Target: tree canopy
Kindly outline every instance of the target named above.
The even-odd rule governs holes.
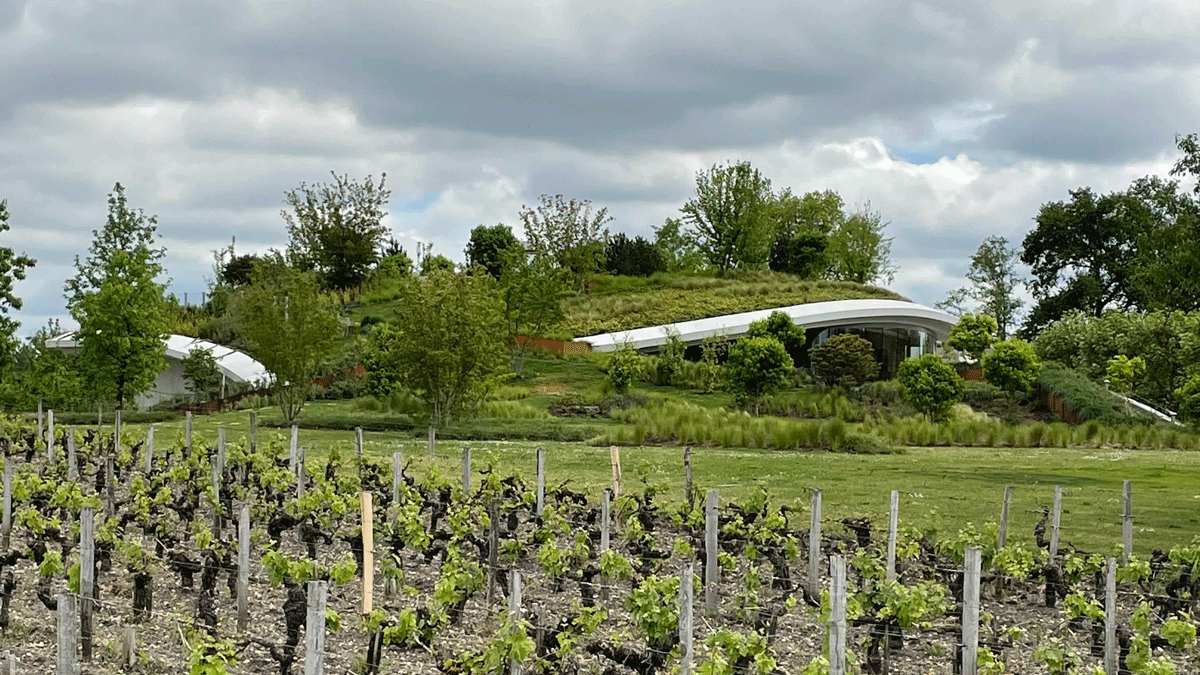
[[[790,316],[781,311],[774,311],[765,319],[751,323],[746,333],[746,337],[773,337],[781,343],[794,360],[801,354],[806,343],[806,337],[805,328],[794,323]]]
[[[608,236],[606,225],[611,220],[605,207],[593,213],[590,201],[573,199],[567,200],[561,194],[553,196],[542,195],[538,207],[523,206],[520,215],[524,228],[527,247],[533,255],[545,258],[569,272],[574,289],[582,291],[589,277],[602,269],[605,261],[604,246]]]
[[[623,233],[618,233],[610,238],[605,248],[606,269],[610,274],[625,276],[649,276],[657,272],[666,271],[667,267],[666,259],[661,249],[641,236],[631,238]]]
[[[986,314],[963,314],[953,327],[950,332],[947,344],[952,348],[958,351],[963,352],[976,359],[980,359],[986,350],[990,348],[996,340],[997,324],[994,318]]]
[[[1032,391],[1041,368],[1040,362],[1032,345],[1016,337],[995,344],[992,353],[984,357],[982,363],[984,379],[989,383],[1011,393],[1026,393]]]
[[[498,224],[491,227],[480,225],[472,229],[465,253],[468,269],[481,265],[492,278],[499,279],[503,271],[505,254],[512,250],[524,251],[524,247],[508,226]]]
[[[20,298],[15,295],[14,289],[15,282],[25,279],[27,270],[36,265],[36,260],[24,254],[17,254],[12,248],[0,246],[0,373],[12,360],[16,347],[13,336],[19,325],[16,321],[8,316],[10,310],[16,311],[21,309],[23,304]],[[7,200],[0,200],[0,235],[10,230]]]
[[[931,420],[938,421],[946,418],[955,404],[961,400],[965,386],[963,381],[951,366],[935,354],[924,354],[917,358],[904,360],[900,365],[898,371],[898,380],[902,387],[904,399],[916,410]]]
[[[874,356],[874,349],[869,341],[853,333],[843,333],[833,336],[810,351],[814,375],[829,386],[855,387],[878,377],[879,366]]]
[[[304,183],[285,194],[285,201],[290,210],[281,211],[289,236],[288,253],[293,263],[304,269],[316,270],[327,287],[342,290],[359,285],[366,279],[378,258],[378,250],[388,230],[381,222],[386,215],[390,190],[385,188],[386,174],[382,175],[377,185],[369,175],[362,183],[333,173],[334,183],[309,186]]]
[[[747,161],[723,166],[717,165],[696,175],[696,193],[681,209],[685,220],[690,226],[689,233],[699,250],[720,275],[734,268],[759,268],[768,261],[774,231],[771,208],[773,198],[770,181]]]
[[[782,343],[772,336],[764,335],[756,337],[744,337],[733,344],[729,349],[727,361],[724,367],[726,384],[739,402],[753,404],[754,414],[758,414],[762,397],[785,386],[794,368],[793,360]]]
[[[871,211],[869,203],[839,223],[830,235],[827,250],[830,277],[837,280],[850,281],[861,284],[892,283],[897,268],[890,259],[892,239],[883,235],[887,226],[879,212]]]
[[[564,318],[562,302],[569,293],[569,280],[567,271],[553,266],[547,258],[527,256],[523,250],[508,249],[505,253],[499,285],[503,303],[503,320],[512,351],[511,367],[518,377],[522,374],[525,359],[529,349],[529,343],[519,336],[534,337],[541,336],[561,323]]]
[[[966,275],[972,286],[951,292],[947,300],[936,304],[940,307],[957,309],[961,312],[962,304],[968,298],[975,300],[977,311],[992,318],[996,325],[995,331],[1001,340],[1008,338],[1011,326],[1015,325],[1019,311],[1024,303],[1017,290],[1025,281],[1016,274],[1016,265],[1019,252],[1014,248],[1009,248],[1007,238],[996,236],[989,236],[971,257],[971,263]]]

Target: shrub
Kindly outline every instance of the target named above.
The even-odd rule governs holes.
[[[811,360],[815,376],[829,386],[840,385],[848,389],[877,378],[879,367],[873,356],[873,348],[870,342],[859,336],[847,333],[834,336],[811,351]]]
[[[925,354],[918,358],[906,360],[900,364],[898,378],[903,388],[905,400],[917,410],[932,420],[941,420],[946,418],[954,405],[961,400],[963,391],[963,382],[954,369],[939,357],[932,354]]]
[[[626,345],[615,352],[609,357],[606,367],[607,385],[613,391],[620,394],[628,393],[642,370],[643,366],[641,358],[636,351]]]
[[[1107,380],[1112,390],[1122,394],[1127,394],[1132,392],[1144,375],[1146,370],[1146,364],[1143,358],[1139,356],[1131,359],[1122,354],[1109,360],[1106,371]]]
[[[801,352],[806,342],[805,328],[794,323],[790,316],[781,311],[774,311],[765,319],[751,323],[745,337],[773,337],[783,344],[788,353],[794,360]]]
[[[1089,379],[1083,374],[1062,364],[1051,361],[1044,363],[1038,375],[1037,384],[1062,398],[1067,407],[1074,411],[1086,420],[1094,419],[1104,423],[1115,424],[1141,421],[1125,409],[1124,402],[1102,386]]]
[[[656,384],[664,386],[679,385],[684,367],[686,347],[676,332],[671,332],[668,336],[667,342],[659,352],[654,370]]]
[[[1176,396],[1178,403],[1178,413],[1180,418],[1191,423],[1196,426],[1200,427],[1200,375],[1195,375],[1188,380],[1185,385],[1176,391]]]
[[[1005,398],[1005,392],[992,384],[982,381],[969,380],[964,382],[962,402],[972,406],[977,406],[987,404]]]
[[[751,337],[739,340],[730,349],[725,367],[726,383],[739,402],[748,402],[753,401],[755,414],[758,414],[759,404],[763,395],[783,387],[787,382],[794,365],[791,357],[781,342],[773,337]]]
[[[1020,339],[1013,338],[996,344],[992,353],[983,359],[983,373],[986,381],[1006,391],[1016,393],[1029,393],[1036,382],[1041,368],[1040,363],[1032,345]]]
[[[661,250],[651,242],[640,236],[631,239],[623,233],[618,233],[610,239],[604,250],[607,271],[614,275],[647,277],[666,270],[666,260]]]
[[[955,350],[963,352],[977,359],[981,358],[985,351],[994,344],[998,325],[995,319],[987,314],[964,314],[950,331],[948,345]]]

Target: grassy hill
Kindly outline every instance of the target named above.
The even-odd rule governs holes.
[[[848,282],[803,280],[791,275],[768,272],[739,272],[723,278],[696,275],[658,274],[648,277],[614,277],[605,275],[597,277],[587,293],[568,298],[564,304],[566,323],[555,334],[543,337],[568,338],[704,318],[732,313],[767,309],[805,303],[862,298],[907,299],[885,289]],[[367,315],[390,318],[398,296],[396,289],[386,287],[364,294],[359,305],[348,313],[349,320],[357,322]]]

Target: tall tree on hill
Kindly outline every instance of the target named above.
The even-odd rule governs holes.
[[[623,233],[619,233],[610,238],[605,248],[606,269],[610,274],[624,276],[649,276],[657,272],[665,271],[667,266],[662,250],[641,236],[631,238]]]
[[[612,220],[604,207],[593,213],[590,200],[567,200],[561,195],[542,195],[538,207],[523,206],[520,215],[524,228],[527,246],[532,254],[549,260],[569,273],[574,288],[580,292],[584,290],[589,277],[602,269],[605,261],[604,247],[609,234],[605,224]]]
[[[169,303],[165,295],[165,284],[157,280],[164,271],[161,260],[165,255],[165,248],[155,248],[157,218],[129,208],[123,186],[118,182],[108,199],[109,216],[103,229],[93,231],[94,238],[87,259],[76,258],[77,275],[67,281],[65,289],[70,313],[79,326],[76,336],[80,349],[80,365],[99,398],[115,401],[118,408],[124,408],[153,384],[159,372],[166,367],[164,338],[169,326]]]
[[[951,292],[946,300],[936,303],[938,307],[955,310],[960,315],[967,300],[974,300],[977,311],[994,319],[999,340],[1007,339],[1011,327],[1016,324],[1019,311],[1025,302],[1018,296],[1018,289],[1025,281],[1015,273],[1019,254],[1017,249],[1009,247],[1007,238],[989,235],[971,257],[971,263],[966,275],[972,285]]]
[[[654,228],[655,239],[654,244],[662,253],[668,272],[677,272],[694,273],[702,268],[704,264],[704,258],[690,234],[684,230],[682,221],[674,218],[667,218],[662,226]]]
[[[0,246],[0,373],[11,363],[17,346],[13,336],[20,324],[8,316],[10,310],[20,310],[23,305],[22,300],[14,294],[15,282],[25,279],[27,270],[36,265],[36,260],[24,254],[17,254],[12,248]],[[10,230],[7,200],[0,200],[0,234]]]
[[[879,212],[872,211],[868,202],[861,209],[845,218],[830,234],[827,252],[830,278],[864,284],[880,283],[891,284],[897,269],[890,258],[892,238],[883,236],[888,223],[883,221]]]
[[[281,210],[289,236],[288,253],[293,262],[302,269],[317,270],[327,288],[343,290],[359,285],[369,274],[378,257],[378,250],[389,230],[381,223],[386,214],[390,191],[385,188],[386,174],[382,174],[377,185],[369,176],[361,183],[333,173],[334,183],[309,186],[304,183],[285,194],[285,201],[290,210]]]
[[[1192,311],[1200,309],[1200,201],[1182,190],[1177,182],[1151,176],[1135,181],[1127,192],[1141,208],[1135,255],[1130,266],[1130,295],[1139,308],[1149,310],[1171,310]]]
[[[682,206],[683,219],[691,226],[690,234],[710,264],[722,275],[734,268],[761,268],[768,260],[774,233],[771,211],[772,195],[770,181],[748,162],[744,161],[724,166],[716,165],[696,175],[696,195]]]
[[[843,224],[846,218],[841,197],[835,191],[810,192],[800,197],[794,196],[788,188],[774,198],[772,206],[772,216],[776,223],[775,237],[771,250],[769,265],[773,271],[790,273],[813,279],[823,275],[828,265],[826,253],[829,243],[829,234]]]
[[[522,250],[509,249],[504,252],[505,257],[499,282],[499,288],[503,304],[503,317],[511,352],[511,368],[517,376],[521,376],[530,345],[527,337],[541,337],[561,323],[565,317],[561,302],[570,294],[568,273],[561,268],[555,267],[546,258],[528,255]]]
[[[468,269],[481,266],[493,277],[499,279],[503,271],[505,253],[511,250],[524,250],[523,246],[509,227],[501,224],[490,227],[479,225],[472,230],[465,252]]]

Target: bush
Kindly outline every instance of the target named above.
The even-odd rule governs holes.
[[[752,337],[739,340],[731,347],[725,367],[726,383],[738,401],[744,403],[753,402],[755,415],[759,410],[759,404],[763,395],[782,388],[788,381],[790,374],[794,367],[793,361],[782,343],[773,337]]]
[[[632,276],[647,277],[659,272],[665,272],[667,265],[662,251],[651,242],[640,236],[631,239],[623,233],[618,233],[610,239],[605,248],[606,269],[611,274],[621,276]]]
[[[1200,375],[1195,375],[1188,380],[1185,385],[1176,391],[1179,418],[1190,423],[1200,428]]]
[[[853,334],[846,333],[834,336],[811,351],[811,360],[815,376],[829,386],[842,386],[849,389],[874,379],[878,376],[879,366],[875,360],[871,343],[863,338]]]
[[[607,376],[606,383],[611,390],[620,394],[628,393],[634,383],[638,378],[643,368],[642,358],[630,346],[623,346],[609,357],[605,370]]]
[[[1004,391],[989,383],[982,381],[969,380],[964,382],[962,402],[974,407],[989,404],[1006,398]]]
[[[772,337],[782,343],[790,356],[794,359],[800,355],[806,342],[805,328],[794,323],[790,316],[781,311],[774,311],[765,319],[751,323],[745,337]]]
[[[934,354],[925,354],[918,358],[906,360],[899,365],[898,379],[903,387],[905,400],[917,410],[932,420],[943,420],[961,399],[963,391],[963,381],[951,366]]]
[[[1032,345],[1020,339],[1013,338],[996,344],[992,353],[984,358],[982,366],[985,381],[1009,392],[1018,393],[1027,393],[1032,390],[1041,367],[1040,363]]]
[[[980,359],[988,348],[992,347],[998,327],[997,321],[992,316],[981,314],[964,314],[951,330],[947,344],[952,348],[958,351],[963,352],[976,359]]]
[[[680,382],[685,360],[685,351],[686,347],[677,334],[673,332],[668,335],[667,344],[663,346],[657,357],[654,370],[656,384],[663,386],[677,386]]]
[[[1044,363],[1038,376],[1037,384],[1062,398],[1067,407],[1074,411],[1086,420],[1097,420],[1104,423],[1115,424],[1142,421],[1127,411],[1124,402],[1102,386],[1089,379],[1083,374],[1064,365],[1052,361]]]

